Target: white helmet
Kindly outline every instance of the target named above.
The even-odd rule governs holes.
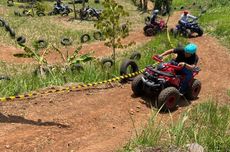
[[[158,14],[159,12],[159,10],[154,10],[153,12],[154,14]]]

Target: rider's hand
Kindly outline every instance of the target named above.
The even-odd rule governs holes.
[[[158,58],[162,60],[163,58],[163,56],[159,55],[157,55]]]
[[[177,65],[180,66],[185,67],[186,63],[185,62],[181,62]]]

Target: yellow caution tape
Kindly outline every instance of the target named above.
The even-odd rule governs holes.
[[[45,95],[55,93],[69,92],[74,91],[78,89],[85,88],[87,88],[102,84],[118,81],[122,81],[121,80],[133,77],[139,74],[144,72],[145,69],[138,71],[133,73],[124,75],[107,80],[106,80],[99,82],[84,84],[80,84],[76,86],[71,86],[64,88],[58,89],[54,89],[43,92],[37,92],[25,94],[13,96],[5,97],[0,98],[0,102],[12,101],[18,99],[24,99],[34,97],[38,95]]]

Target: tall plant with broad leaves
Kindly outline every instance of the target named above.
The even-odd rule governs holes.
[[[123,48],[128,46],[132,44],[133,43],[131,43],[127,45],[123,45],[121,42],[121,40],[129,35],[129,28],[128,28],[130,24],[127,19],[122,25],[121,21],[121,17],[125,17],[129,16],[128,12],[125,11],[123,6],[117,4],[115,0],[105,0],[103,3],[104,9],[100,17],[98,22],[95,25],[96,28],[102,32],[105,39],[105,45],[112,48],[113,52],[112,57],[115,63],[116,58],[115,56],[117,47],[118,48]]]
[[[68,69],[72,69],[75,65],[90,61],[94,60],[95,58],[91,55],[95,52],[92,51],[88,53],[84,54],[82,54],[80,55],[79,53],[82,47],[82,46],[77,47],[73,53],[71,55],[67,49],[66,55],[59,49],[53,45],[51,46],[53,47],[55,51],[59,53],[64,63],[64,72],[68,70]]]
[[[22,53],[14,54],[15,57],[32,58],[33,59],[37,62],[38,66],[37,70],[40,76],[41,75],[43,78],[45,75],[47,70],[51,75],[53,75],[52,71],[50,69],[47,61],[45,57],[47,55],[50,53],[49,49],[45,49],[43,52],[39,53],[40,49],[34,42],[34,49],[33,49],[29,47],[24,44],[18,44],[22,47],[23,47],[25,53]]]

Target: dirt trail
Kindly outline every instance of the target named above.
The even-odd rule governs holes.
[[[140,129],[143,124],[147,121],[152,110],[145,105],[143,99],[132,97],[132,92],[129,84],[103,90],[91,90],[79,92],[74,92],[62,94],[53,94],[48,96],[22,101],[17,101],[10,103],[2,103],[0,107],[0,151],[4,151],[9,152],[14,151],[37,151],[42,152],[50,151],[54,152],[58,151],[63,152],[67,151],[92,152],[105,152],[114,151],[123,146],[135,133],[132,121],[133,120],[136,128]],[[217,99],[219,103],[224,104],[229,103],[230,99],[227,95],[227,91],[230,87],[230,67],[228,63],[230,63],[230,55],[229,50],[222,46],[215,38],[206,35],[202,37],[189,40],[195,43],[199,46],[198,54],[200,57],[200,65],[202,70],[198,77],[202,83],[202,90],[199,99],[195,101],[189,106],[180,108],[172,114],[175,117],[188,108],[209,98]],[[160,115],[165,122],[170,117],[166,114]]]

